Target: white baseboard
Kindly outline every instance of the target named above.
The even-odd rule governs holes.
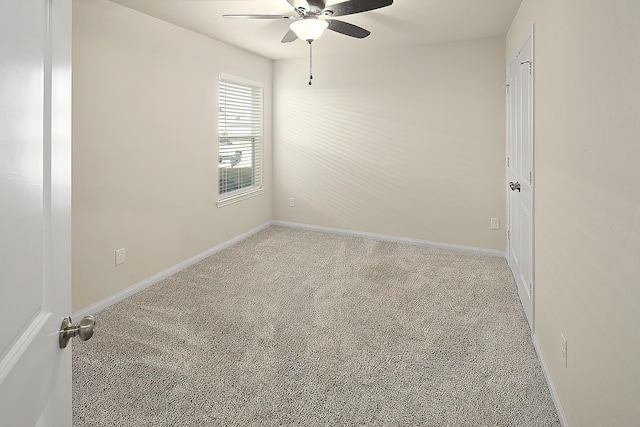
[[[269,222],[199,254],[139,282],[119,292],[73,314],[74,319],[83,317],[90,314],[95,314],[108,307],[130,296],[135,294],[156,283],[234,244],[239,242],[272,225],[277,225],[292,228],[296,228],[363,238],[428,247],[454,250],[492,256],[505,257],[505,253],[497,250],[450,244],[372,233],[355,231],[335,228],[282,221],[269,221]]]
[[[550,373],[548,369],[544,358],[541,351],[537,338],[534,333],[532,337],[533,344],[542,368],[549,389],[551,394],[552,399],[557,411],[560,421],[561,425],[564,427],[570,427],[567,421],[561,404],[553,383]]]
[[[296,228],[328,233],[338,234],[347,236],[367,238],[375,240],[383,241],[435,248],[446,249],[504,258],[506,257],[505,251],[468,246],[435,242],[431,241],[408,238],[379,234],[327,227],[303,224],[284,221],[272,221],[272,224],[292,228]]]
[[[87,315],[95,314],[108,307],[130,296],[135,294],[156,283],[222,250],[249,237],[273,224],[271,220],[269,222],[205,251],[169,268],[143,280],[119,292],[73,314],[72,319],[82,318]]]

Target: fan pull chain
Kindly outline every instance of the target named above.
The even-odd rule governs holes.
[[[313,77],[312,72],[312,41],[310,40],[308,41],[309,45],[309,69],[310,79],[308,84],[311,85],[312,85],[312,81]]]

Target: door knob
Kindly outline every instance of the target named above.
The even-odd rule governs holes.
[[[519,193],[521,190],[521,188],[519,182],[510,182],[509,185],[510,189],[513,191],[517,190]]]
[[[66,348],[70,339],[75,336],[79,336],[82,341],[85,341],[89,339],[93,336],[95,324],[95,317],[91,315],[90,316],[86,316],[77,324],[72,324],[71,316],[64,318],[61,325],[59,333],[59,344],[60,348]]]

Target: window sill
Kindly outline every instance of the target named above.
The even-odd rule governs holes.
[[[252,197],[257,196],[264,193],[264,188],[257,188],[237,194],[229,196],[225,196],[225,197],[218,200],[217,205],[218,208],[232,204]]]

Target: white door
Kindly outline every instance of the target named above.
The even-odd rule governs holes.
[[[533,184],[534,176],[534,150],[533,103],[534,99],[533,70],[533,30],[508,65],[507,73],[508,83],[508,139],[507,143],[508,217],[508,261],[517,284],[519,296],[532,332],[534,328],[534,218],[533,214],[534,202]]]
[[[71,186],[71,0],[1,0],[0,6],[0,426],[71,426],[71,348],[59,349],[58,332],[63,317],[70,314],[71,254],[70,250]]]

